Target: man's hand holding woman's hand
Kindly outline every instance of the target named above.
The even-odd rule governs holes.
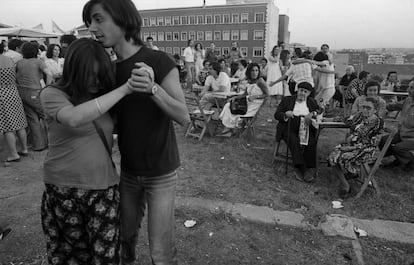
[[[127,84],[129,89],[133,92],[137,92],[141,93],[150,94],[152,93],[152,88],[154,85],[154,73],[152,68],[146,64],[142,62],[134,64],[138,66],[131,71],[131,76],[128,80]]]

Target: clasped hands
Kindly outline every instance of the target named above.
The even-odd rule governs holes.
[[[309,113],[309,114],[304,116],[305,122],[306,125],[310,125],[312,123],[313,113]],[[286,111],[285,114],[285,118],[288,119],[293,118],[294,116],[293,111]]]
[[[131,77],[128,79],[127,84],[128,89],[133,92],[137,92],[141,93],[150,94],[152,93],[152,88],[155,84],[154,79],[154,72],[152,68],[143,62],[135,63],[136,67],[132,69],[131,73]]]

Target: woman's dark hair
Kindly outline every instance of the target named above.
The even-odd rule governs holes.
[[[203,65],[204,67],[207,62],[210,63],[210,61],[206,59],[204,60],[203,61]]]
[[[24,42],[22,40],[18,39],[11,39],[11,41],[10,39],[8,43],[8,47],[11,51],[12,50],[16,51],[17,48],[22,46],[22,45]]]
[[[0,54],[3,54],[4,50],[4,48],[5,48],[3,43],[0,43]]]
[[[254,81],[260,78],[261,77],[260,74],[260,66],[256,63],[250,63],[247,67],[245,75],[246,75],[246,79],[250,82]],[[258,70],[258,75],[256,79],[253,80],[252,75],[252,73],[253,67],[257,67],[259,71]]]
[[[21,49],[22,51],[23,58],[28,59],[33,58],[37,58],[39,51],[38,46],[36,43],[32,42],[27,42],[23,44]]]
[[[50,44],[47,49],[46,56],[48,58],[52,58],[53,56],[53,51],[56,46],[59,47],[60,53],[59,51],[59,56],[57,57],[60,57],[61,49],[60,45],[56,44]]]
[[[125,31],[125,38],[128,42],[131,38],[133,40],[134,44],[143,45],[140,35],[142,20],[140,15],[134,3],[130,0],[89,0],[84,6],[82,16],[84,23],[89,27],[92,19],[91,14],[92,9],[94,5],[100,4],[105,11],[109,13],[113,20],[116,25]]]
[[[239,64],[241,64],[246,68],[248,64],[246,60],[242,59],[240,61],[239,59]]]
[[[379,103],[378,99],[377,99],[373,97],[367,97],[366,96],[365,101],[373,103],[375,110],[378,110],[379,104]]]
[[[70,45],[67,51],[64,64],[62,77],[55,86],[69,95],[71,101],[75,106],[93,98],[97,97],[110,91],[115,86],[115,79],[111,62],[109,55],[100,43],[91,39],[83,38],[75,41]]]
[[[226,63],[226,60],[222,58],[223,59],[219,59],[218,62],[218,63],[222,64],[220,63],[224,62]]]
[[[41,44],[40,46],[39,44],[39,50],[43,52],[44,51],[46,51],[45,45]]]
[[[302,58],[302,49],[298,47],[294,48],[294,51],[296,55],[298,58]]]
[[[273,57],[277,55],[274,53],[274,50],[278,47],[280,46],[276,45],[274,46],[273,47],[271,51],[271,56],[273,56]]]
[[[322,44],[321,46],[321,50],[325,47],[329,49],[329,45],[327,44]]]
[[[265,61],[267,64],[268,60],[264,57],[260,60],[263,61]]]
[[[367,95],[367,91],[368,87],[376,86],[378,91],[377,92],[378,95],[380,92],[380,83],[376,81],[372,80],[371,80],[369,81],[365,84],[364,91],[364,95]]]
[[[282,62],[282,64],[286,66],[288,61],[288,55],[290,55],[290,54],[289,50],[285,50],[287,49],[283,50],[282,50],[280,54],[280,59]]]
[[[203,48],[202,44],[199,42],[195,44],[194,48],[196,49],[199,44],[200,46],[201,51]]]
[[[217,75],[218,74],[221,72],[221,68],[220,63],[216,62],[211,62],[210,64],[210,68],[211,66],[213,70],[216,71]]]
[[[358,76],[358,77],[361,81],[362,79],[367,77],[369,74],[369,72],[365,71],[361,71]]]

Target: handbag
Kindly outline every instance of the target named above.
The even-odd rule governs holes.
[[[230,112],[235,115],[245,115],[247,112],[247,107],[248,109],[247,102],[247,96],[245,93],[244,95],[236,97],[230,101]]]

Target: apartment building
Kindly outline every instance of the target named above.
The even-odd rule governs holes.
[[[152,37],[156,46],[161,50],[171,54],[181,54],[187,45],[187,40],[192,39],[195,43],[200,42],[204,48],[209,47],[211,42],[215,43],[217,55],[228,55],[232,42],[236,41],[243,55],[253,61],[259,61],[261,57],[268,56],[273,46],[277,44],[278,40],[279,20],[279,11],[272,1],[260,0],[262,1],[246,0],[242,1],[232,0],[223,5],[176,8],[145,10],[140,11],[143,22],[141,34],[144,42],[148,36]]]

